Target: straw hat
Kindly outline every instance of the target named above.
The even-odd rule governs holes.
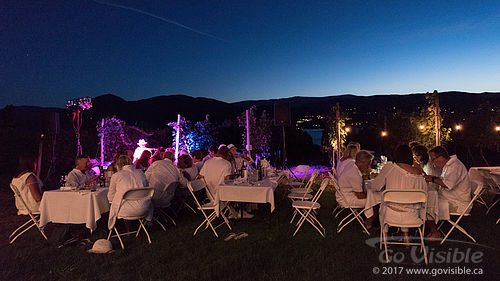
[[[95,242],[92,248],[93,249],[88,250],[89,253],[104,254],[112,252],[112,245],[110,241],[105,239],[100,239],[96,241]]]
[[[137,144],[137,145],[146,144],[148,143],[143,139],[140,139]]]

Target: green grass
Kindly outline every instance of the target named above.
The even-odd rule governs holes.
[[[209,229],[193,236],[193,231],[201,221],[201,216],[186,212],[178,221],[178,226],[169,225],[166,233],[154,225],[150,230],[152,244],[148,246],[146,236],[140,235],[137,239],[131,237],[124,239],[126,250],[121,250],[117,239],[113,240],[114,253],[104,255],[88,254],[85,250],[72,245],[59,250],[45,242],[36,230],[31,230],[18,239],[13,245],[8,245],[8,235],[24,221],[24,217],[17,216],[12,195],[8,190],[0,190],[0,207],[3,217],[0,221],[0,280],[7,280],[408,280],[412,278],[420,280],[497,280],[500,272],[500,256],[498,252],[500,225],[493,224],[500,215],[499,207],[486,217],[483,208],[476,206],[471,218],[466,218],[462,224],[481,244],[496,248],[492,249],[449,242],[437,249],[444,251],[457,247],[463,252],[470,248],[484,252],[483,262],[476,264],[459,264],[460,266],[481,267],[486,275],[475,278],[471,276],[443,276],[433,277],[398,275],[373,275],[373,266],[381,267],[389,265],[379,262],[380,249],[365,245],[365,239],[378,236],[378,232],[369,236],[363,234],[358,225],[352,224],[340,233],[336,233],[337,221],[330,215],[335,205],[333,191],[328,187],[320,201],[322,208],[317,216],[326,229],[326,238],[321,237],[310,225],[305,224],[296,236],[292,237],[295,227],[289,224],[292,212],[289,201],[283,198],[284,190],[278,187],[275,196],[277,209],[271,214],[268,206],[258,209],[255,219],[247,220],[230,220],[234,232],[246,232],[250,235],[244,239],[225,242],[224,239],[230,232],[224,224],[217,229],[220,235],[217,239]],[[389,264],[406,268],[444,268],[458,266],[454,264],[432,264],[428,266],[406,262],[402,264]],[[106,231],[99,229],[92,235],[93,240],[106,237]],[[402,247],[392,246],[394,250],[409,255],[410,250]],[[451,238],[466,241],[466,237],[455,231]]]

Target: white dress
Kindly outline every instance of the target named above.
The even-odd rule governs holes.
[[[382,169],[380,173],[375,179],[370,182],[370,190],[369,195],[367,192],[367,203],[366,208],[369,209],[365,213],[369,218],[374,214],[371,208],[381,202],[381,193],[380,191],[384,185],[386,190],[411,189],[427,190],[427,184],[423,175],[418,175],[412,174],[392,162],[388,162]],[[394,208],[380,208],[380,215],[381,219],[385,214],[385,219],[391,221],[408,223],[417,222],[419,218],[425,220],[425,215],[423,207],[419,204],[395,204],[387,203],[386,206],[390,206]],[[397,209],[401,211],[395,211],[394,209]]]
[[[348,161],[353,159],[348,159],[343,161],[342,168],[343,172],[338,176],[338,182],[340,189],[341,195],[337,190],[336,195],[336,199],[340,206],[345,207],[364,207],[366,203],[366,199],[359,199],[355,196],[354,192],[363,192],[363,181],[362,174],[358,168],[355,164],[355,161]]]
[[[200,172],[200,175],[204,176],[208,189],[215,198],[217,191],[217,187],[224,182],[225,177],[231,174],[231,163],[228,161],[220,157],[215,157],[206,161],[203,166]]]
[[[27,172],[22,175],[18,178],[12,178],[11,184],[15,186],[20,194],[22,199],[26,204],[31,211],[31,212],[35,214],[39,214],[39,209],[40,203],[35,200],[32,195],[28,185],[25,183],[30,175],[34,176],[37,182],[40,187],[42,186],[42,182],[35,174],[31,172]],[[25,206],[21,201],[22,200],[15,195],[15,204],[18,211],[18,215],[26,215],[29,213]]]
[[[112,175],[110,182],[110,185],[108,193],[108,199],[111,204],[110,213],[108,224],[109,229],[113,228],[116,218],[131,218],[145,214],[147,214],[146,219],[151,220],[153,213],[153,208],[150,199],[143,199],[132,201],[128,201],[123,204],[118,212],[119,207],[124,194],[129,190],[137,188],[147,187],[146,177],[142,171],[137,169],[132,165],[126,165],[119,171]]]
[[[181,181],[181,175],[177,167],[173,163],[170,159],[164,159],[162,160],[158,160],[154,162],[150,166],[145,173],[147,179],[149,183],[149,186],[155,188],[155,193],[153,196],[153,202],[155,207],[164,206],[169,206],[171,201],[174,196],[176,188],[166,188],[173,184],[177,184],[178,185]]]

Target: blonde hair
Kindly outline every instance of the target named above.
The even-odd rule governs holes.
[[[346,148],[343,153],[343,157],[341,158],[349,158],[354,159],[359,150],[357,146],[353,144],[349,144]]]
[[[121,170],[124,166],[133,164],[132,163],[132,161],[130,157],[126,155],[120,155],[116,161],[116,166],[118,170]]]

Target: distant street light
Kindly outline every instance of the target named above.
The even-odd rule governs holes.
[[[500,131],[500,127],[498,124],[495,128],[495,131],[498,131],[496,132]]]
[[[384,137],[386,137],[388,134],[388,132],[384,130],[384,131],[381,132],[381,136]]]
[[[455,130],[458,131],[462,130],[462,125],[458,124],[455,126]]]
[[[349,127],[345,127],[345,132],[349,133],[351,130],[351,128]]]

